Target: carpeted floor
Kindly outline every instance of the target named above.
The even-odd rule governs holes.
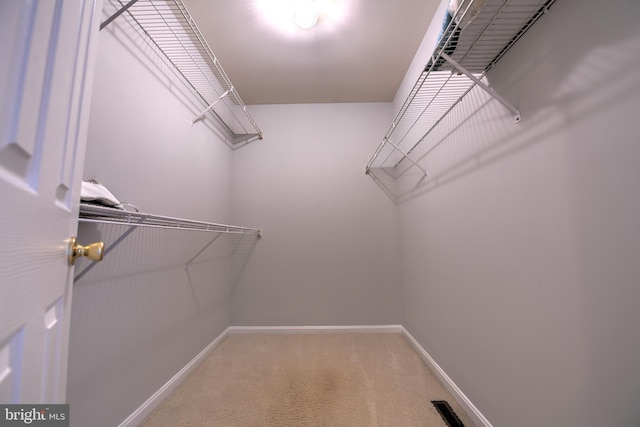
[[[272,426],[276,427],[301,426],[387,426],[402,427],[424,426],[443,427],[447,425],[432,404],[432,400],[447,400],[466,427],[474,425],[401,334],[357,334],[243,335],[231,335],[196,368],[190,375],[141,425],[145,427],[158,426],[175,427],[190,426]]]

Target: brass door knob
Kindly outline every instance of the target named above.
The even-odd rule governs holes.
[[[69,250],[68,259],[69,265],[74,265],[75,259],[79,257],[84,256],[88,258],[93,261],[102,261],[104,254],[104,242],[98,242],[83,246],[77,243],[77,237],[72,237],[69,244]]]

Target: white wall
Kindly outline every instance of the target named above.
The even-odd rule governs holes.
[[[203,236],[137,231],[75,286],[68,387],[74,425],[115,425],[135,409],[228,325],[283,325],[404,324],[494,426],[568,426],[637,425],[640,418],[636,397],[640,394],[640,345],[634,334],[640,315],[635,306],[639,299],[640,199],[636,184],[640,182],[637,109],[640,104],[640,34],[634,18],[640,16],[637,2],[558,1],[488,76],[494,88],[520,108],[523,120],[516,126],[506,110],[480,92],[473,92],[438,130],[433,138],[452,132],[424,161],[431,178],[396,207],[363,170],[395,112],[390,104],[288,105],[250,107],[266,138],[231,154],[210,126],[189,126],[196,108],[161,64],[150,63],[104,30],[101,37],[86,164],[87,177],[97,176],[119,197],[147,211],[168,215],[262,227],[264,238],[229,265],[229,241],[203,255],[203,261],[184,271],[185,253],[206,243]],[[82,227],[80,237],[115,240],[119,234],[114,229]],[[245,268],[236,284],[231,277],[233,265]]]
[[[640,342],[637,338],[640,294],[640,213],[639,122],[640,94],[640,3],[628,0],[612,2],[561,0],[525,35],[488,76],[494,88],[521,109],[522,122],[516,125],[506,110],[477,91],[467,98],[426,145],[434,145],[439,135],[452,132],[423,162],[432,174],[428,182],[399,205],[403,282],[404,324],[494,426],[634,426],[640,424]]]
[[[317,104],[252,106],[251,111],[264,133],[266,139],[234,152],[232,194],[234,220],[242,223],[259,224],[265,235],[255,248],[239,282],[233,289],[232,320],[233,325],[307,325],[396,324],[400,320],[395,219],[395,206],[365,173],[364,167],[391,119],[391,103],[365,104]]]
[[[138,229],[74,285],[71,326],[68,398],[72,409],[71,426],[106,426],[119,424],[230,325],[230,302],[231,268],[229,256],[233,238],[220,238],[185,271],[185,264],[215,236],[199,232]],[[96,177],[121,200],[135,204],[144,212],[214,222],[229,222],[230,215],[231,150],[219,139],[211,125],[201,122],[192,127],[190,123],[200,110],[167,65],[157,59],[147,46],[135,48],[135,34],[123,34],[127,27],[119,20],[100,33],[98,60],[89,129],[85,177]],[[79,235],[81,243],[104,239],[109,249],[126,227],[81,225]],[[81,262],[75,269],[78,274],[87,264]]]

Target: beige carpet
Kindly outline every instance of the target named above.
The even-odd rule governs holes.
[[[446,427],[447,425],[431,403],[432,400],[447,400],[466,427],[474,425],[402,335],[398,334],[368,334],[241,335],[231,335],[158,407],[147,418],[140,426],[180,427],[185,426],[368,426],[423,426]]]

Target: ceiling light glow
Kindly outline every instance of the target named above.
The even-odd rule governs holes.
[[[261,22],[284,35],[294,38],[314,36],[331,33],[344,26],[348,20],[348,16],[354,13],[355,6],[359,0],[254,0],[255,10]],[[312,27],[314,31],[306,31]]]
[[[318,18],[318,6],[315,0],[295,0],[294,5],[293,20],[296,25],[300,28],[305,30],[310,29],[316,25]]]

